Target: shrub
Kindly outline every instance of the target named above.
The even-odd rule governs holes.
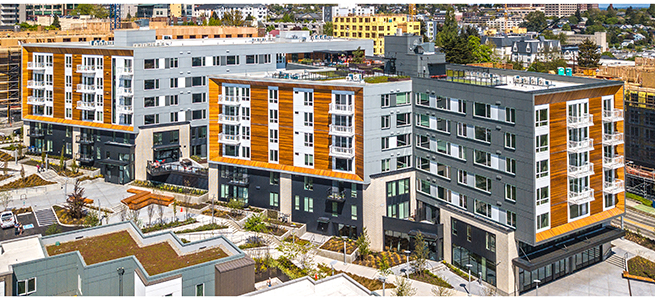
[[[58,234],[56,233],[61,233],[61,229],[56,225],[58,224],[51,224],[46,230],[44,234],[45,236],[49,235]]]
[[[261,216],[262,215],[256,214],[258,215],[254,215],[248,219],[246,221],[244,225],[244,229],[248,231],[259,232],[265,232],[267,228]]]

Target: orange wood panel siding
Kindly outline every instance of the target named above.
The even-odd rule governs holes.
[[[551,205],[551,227],[556,227],[567,223],[568,214],[567,213],[568,208],[567,191],[568,182],[567,171],[567,140],[566,101],[549,105],[550,133],[550,153]]]
[[[560,102],[565,102],[571,100],[599,97],[607,95],[611,95],[616,93],[621,87],[620,85],[606,87],[596,88],[578,90],[566,92],[561,92],[557,93],[534,95],[534,105],[548,104],[552,104]]]
[[[112,67],[112,57],[107,55],[103,57],[103,112],[103,122],[106,124],[112,124],[112,76],[113,72]]]
[[[536,241],[538,242],[553,238],[571,231],[606,220],[612,218],[616,217],[624,213],[625,208],[623,204],[619,202],[616,207],[597,214],[592,215],[588,217],[565,224],[536,234]]]
[[[88,55],[119,56],[133,56],[133,50],[121,49],[109,49],[104,46],[100,46],[84,48],[52,47],[44,47],[24,45],[24,49],[30,52],[38,52],[58,54],[76,54],[81,55],[83,54]]]
[[[218,96],[220,93],[220,86],[217,82],[213,80],[209,80],[208,87],[209,96],[208,102],[209,108],[209,112],[208,120],[209,118],[208,133],[208,156],[210,160],[214,160],[220,156],[220,145],[218,142],[218,135],[220,131],[220,125],[218,122],[218,117],[220,110],[220,106],[218,103]]]
[[[364,178],[363,171],[363,155],[364,151],[363,144],[363,89],[359,89],[355,94],[354,100],[355,110],[355,121],[354,125],[355,129],[355,169],[356,174],[361,178]]]
[[[28,80],[30,80],[32,73],[27,68],[28,62],[32,60],[31,52],[28,52],[26,48],[23,48],[22,53],[22,62],[21,66],[22,72],[21,88],[22,96],[22,117],[25,118],[31,111],[31,106],[28,106],[27,102],[27,98],[31,92],[30,90],[26,88]]]
[[[279,87],[278,117],[279,121],[279,164],[283,165],[294,166],[294,115],[293,102],[294,92],[292,87],[287,86],[283,87]],[[251,107],[259,106],[263,106],[266,111],[267,116],[268,114],[268,96],[263,94],[262,98],[251,98]],[[268,89],[267,85],[263,86],[259,85],[258,90]],[[265,133],[268,138],[268,127],[266,126]],[[263,120],[268,125],[268,116]],[[268,140],[263,144],[268,146]],[[258,118],[258,122],[261,122]]]
[[[82,73],[77,73],[76,71],[78,65],[82,64],[82,55],[78,54],[74,54],[72,57],[73,86],[72,93],[72,115],[73,113],[72,120],[81,120],[81,110],[77,110],[77,101],[82,101],[82,93],[77,93],[77,85],[82,83]]]
[[[99,123],[87,121],[75,120],[70,120],[57,118],[53,118],[41,116],[28,115],[23,118],[27,120],[49,122],[56,123],[66,125],[80,126],[119,131],[133,132],[134,131],[132,126],[118,125]]]
[[[65,54],[54,54],[53,57],[53,118],[65,118],[65,72]]]
[[[268,87],[259,85],[255,86],[251,86],[251,157],[252,161],[268,162],[269,153],[268,120]],[[279,136],[280,143],[286,139],[288,140],[285,142],[292,142],[292,137],[284,137],[280,131]],[[281,123],[286,117],[279,116]],[[288,96],[279,94],[280,99]],[[282,114],[283,110],[280,110],[280,114]],[[281,90],[280,93],[285,94]]]
[[[355,174],[339,172],[328,170],[321,170],[290,166],[264,162],[252,161],[234,158],[219,157],[212,161],[225,164],[247,166],[288,172],[292,172],[325,177],[329,177],[346,180],[355,181],[363,181],[360,177]]]

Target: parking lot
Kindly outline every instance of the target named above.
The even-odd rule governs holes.
[[[38,234],[44,235],[49,225],[43,226],[39,226],[36,218],[34,213],[25,213],[17,216],[18,221],[24,226],[24,230],[22,235],[18,235],[18,231],[14,228],[9,228],[0,230],[0,241],[5,241],[25,236],[37,235]],[[79,229],[81,227],[68,227],[62,226],[57,224],[56,226],[63,232]]]

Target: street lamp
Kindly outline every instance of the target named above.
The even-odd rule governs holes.
[[[383,286],[381,287],[383,287],[382,291],[382,295],[384,298],[385,294],[385,286],[386,280],[387,278],[383,276],[379,276],[381,277],[377,277],[379,278],[377,279],[381,281]]]
[[[344,264],[347,264],[346,259],[347,246],[346,241],[348,237],[349,236],[341,236],[342,240],[343,238],[344,248]]]
[[[125,272],[124,268],[122,267],[118,268],[117,267],[117,272],[119,276],[119,296],[123,296],[123,276]]]
[[[471,269],[472,265],[470,264],[466,264],[466,266],[468,270],[468,286],[467,293],[468,291],[468,296],[471,296],[470,285],[471,287]]]
[[[533,281],[536,285],[536,296],[538,296],[538,290],[539,284],[541,281],[537,279],[534,279]]]
[[[330,265],[332,269],[332,276],[334,276],[334,265],[339,261],[335,260],[332,260],[334,261],[330,262]]]
[[[411,251],[407,250],[404,251],[404,252],[406,256],[407,271],[408,269],[408,272],[410,268],[409,263],[409,256],[411,253]]]

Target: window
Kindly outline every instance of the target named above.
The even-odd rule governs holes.
[[[270,129],[269,132],[269,142],[272,143],[278,143],[278,130],[274,129]]]
[[[304,126],[309,126],[309,127],[313,126],[313,113],[305,112],[304,115]]]
[[[389,107],[390,105],[390,95],[386,94],[388,95],[381,95],[381,107]]]
[[[314,156],[311,154],[306,154],[304,155],[305,161],[305,166],[313,166],[314,162]]]
[[[491,143],[491,130],[487,128],[478,126],[475,126],[475,128],[474,133],[475,131],[474,139],[479,141],[483,141],[489,143]]]
[[[154,124],[159,124],[159,114],[151,114],[149,115],[144,115],[144,123],[145,125]]]
[[[491,116],[491,105],[489,104],[480,103],[476,102],[475,104],[474,102],[474,116],[488,118],[492,117]]]
[[[242,146],[242,156],[245,158],[250,158],[250,147],[248,147]]]
[[[441,163],[437,163],[437,174],[435,175],[448,179],[450,179],[450,170],[451,172],[450,166]]]
[[[204,86],[206,83],[206,77],[202,76],[197,76],[195,77],[186,77],[186,82],[185,86],[187,87]]]
[[[178,68],[178,58],[176,57],[174,58],[167,58],[165,61],[165,67],[168,68]]]
[[[404,135],[399,135],[396,137],[397,141],[397,147],[402,147],[411,145],[411,135],[409,134],[402,134]]]
[[[505,148],[514,149],[516,148],[516,138],[515,134],[507,133],[505,133]]]
[[[537,206],[547,204],[549,201],[549,188],[547,185],[546,187],[542,187],[537,189],[536,194],[536,204]]]
[[[144,99],[144,107],[153,107],[158,106],[157,101],[158,103],[158,98],[154,97],[147,97],[145,98]]]
[[[410,125],[410,113],[401,113],[396,115],[397,122],[396,126],[398,127]]]
[[[234,55],[232,56],[227,56],[226,59],[226,64],[229,65],[238,65],[239,63],[239,56],[234,56]]]
[[[410,167],[410,157],[412,156],[399,156],[401,157],[397,157],[397,169],[401,169]]]
[[[272,162],[278,162],[278,150],[270,150],[269,153],[269,160]]]
[[[170,122],[177,122],[179,121],[178,114],[177,112],[172,112],[174,113],[170,113]]]
[[[144,90],[148,90],[159,89],[159,79],[146,79],[148,80],[144,80]]]
[[[278,123],[278,110],[272,109],[270,109],[269,112],[269,123]]]
[[[68,119],[72,119],[72,108],[66,108],[65,111],[65,118]]]
[[[466,231],[467,237],[467,241],[471,242],[472,240],[472,234],[471,232],[472,230],[470,225],[466,225]]]
[[[199,103],[206,102],[206,94],[204,93],[195,93],[193,94],[192,95],[192,103]]]
[[[505,158],[506,163],[505,170],[507,173],[516,174],[516,160],[511,158]]]
[[[492,207],[491,205],[477,199],[475,199],[475,213],[482,215],[486,217],[491,218],[492,211]]]
[[[417,157],[417,168],[421,170],[428,171],[429,173],[430,169],[430,160],[427,158]]]
[[[457,220],[452,218],[451,219],[451,232],[453,236],[457,236]]]
[[[536,178],[539,178],[544,177],[549,175],[549,167],[548,160],[541,160],[543,161],[538,161],[536,164]]]
[[[204,283],[196,285],[196,294],[194,295],[199,296],[204,296]]]
[[[268,90],[269,94],[269,103],[278,103],[279,98],[278,91],[277,89],[270,89]]]
[[[615,199],[615,195],[613,194],[605,194],[604,197],[604,207],[607,208],[614,207],[616,202]]]
[[[357,206],[355,205],[351,205],[351,219],[353,220],[357,220]]]
[[[72,102],[72,92],[65,92],[65,103],[71,104]]]
[[[242,114],[241,116],[242,120],[250,120],[250,108],[248,107],[242,107]]]
[[[403,105],[410,104],[410,100],[409,93],[398,93],[400,94],[396,94],[396,105],[398,106]]]
[[[270,184],[273,185],[278,185],[279,183],[280,174],[275,172],[270,172]]]
[[[257,59],[255,59],[259,56],[255,55],[246,55],[246,64],[255,64],[257,63]]]
[[[72,56],[70,55],[66,55],[65,58],[65,68],[72,68]]]
[[[179,95],[168,95],[170,96],[166,96],[166,104],[172,106],[179,105]]]
[[[307,197],[305,197],[304,200],[304,211],[307,212],[313,212],[313,198]]]
[[[515,123],[515,109],[513,108],[505,108],[505,121],[511,123]]]
[[[386,115],[388,116],[382,116],[381,119],[381,129],[386,129],[390,128],[390,116]]]
[[[467,171],[463,170],[459,169],[461,170],[458,170],[458,183],[465,184],[469,183],[468,182],[467,173]]]
[[[269,197],[269,205],[272,206],[276,207],[279,206],[279,194],[274,192],[270,192]]]
[[[537,216],[537,230],[545,228],[549,226],[549,214],[548,212]]]
[[[180,85],[178,85],[179,78],[170,78],[170,88],[176,88]]]
[[[69,75],[65,75],[65,86],[68,87],[72,87],[72,76]]]
[[[589,203],[582,203],[584,204],[576,205],[570,205],[569,209],[570,219],[574,219],[588,214],[589,213],[588,208]]]
[[[296,210],[300,210],[300,196],[296,195],[294,199],[294,209]]]
[[[192,57],[192,66],[195,67],[201,66],[205,66],[205,57]]]
[[[449,120],[440,118],[437,118],[436,130],[448,133],[450,133],[450,124]]]
[[[159,67],[159,59],[145,59],[144,62],[144,69],[158,69]]]
[[[381,140],[381,148],[382,150],[389,149],[389,137],[382,137]]]
[[[307,190],[313,190],[313,178],[305,176],[304,179],[304,189]]]
[[[483,165],[489,167],[491,167],[491,153],[490,153],[483,151],[478,150],[474,150],[474,162],[477,164]]]
[[[304,145],[307,147],[313,147],[313,134],[311,133],[304,133]]]
[[[485,177],[480,175],[475,175],[475,188],[491,193],[491,179]]]
[[[508,200],[512,201],[516,201],[516,186],[514,186],[509,184],[505,184],[505,199]]]
[[[506,224],[509,226],[516,228],[516,213],[511,211],[507,211],[506,214]]]
[[[24,280],[17,281],[17,293],[19,296],[26,295],[30,294],[36,291],[36,278],[34,277],[35,278],[31,278]]]
[[[536,136],[536,152],[539,152],[548,151],[548,145],[549,141],[548,138],[548,134],[546,134],[542,135]]]
[[[204,119],[206,118],[206,110],[195,110],[193,111],[192,112],[192,118],[193,120]]]
[[[536,111],[535,116],[536,123],[536,127],[547,126],[548,124],[548,109],[541,109]]]
[[[492,252],[495,252],[496,248],[496,239],[495,235],[488,232],[486,232],[486,249]]]
[[[382,159],[381,162],[381,172],[386,172],[390,171],[390,159],[388,158],[386,159]]]
[[[305,92],[304,95],[304,101],[303,99],[304,106],[313,106],[313,92]]]

